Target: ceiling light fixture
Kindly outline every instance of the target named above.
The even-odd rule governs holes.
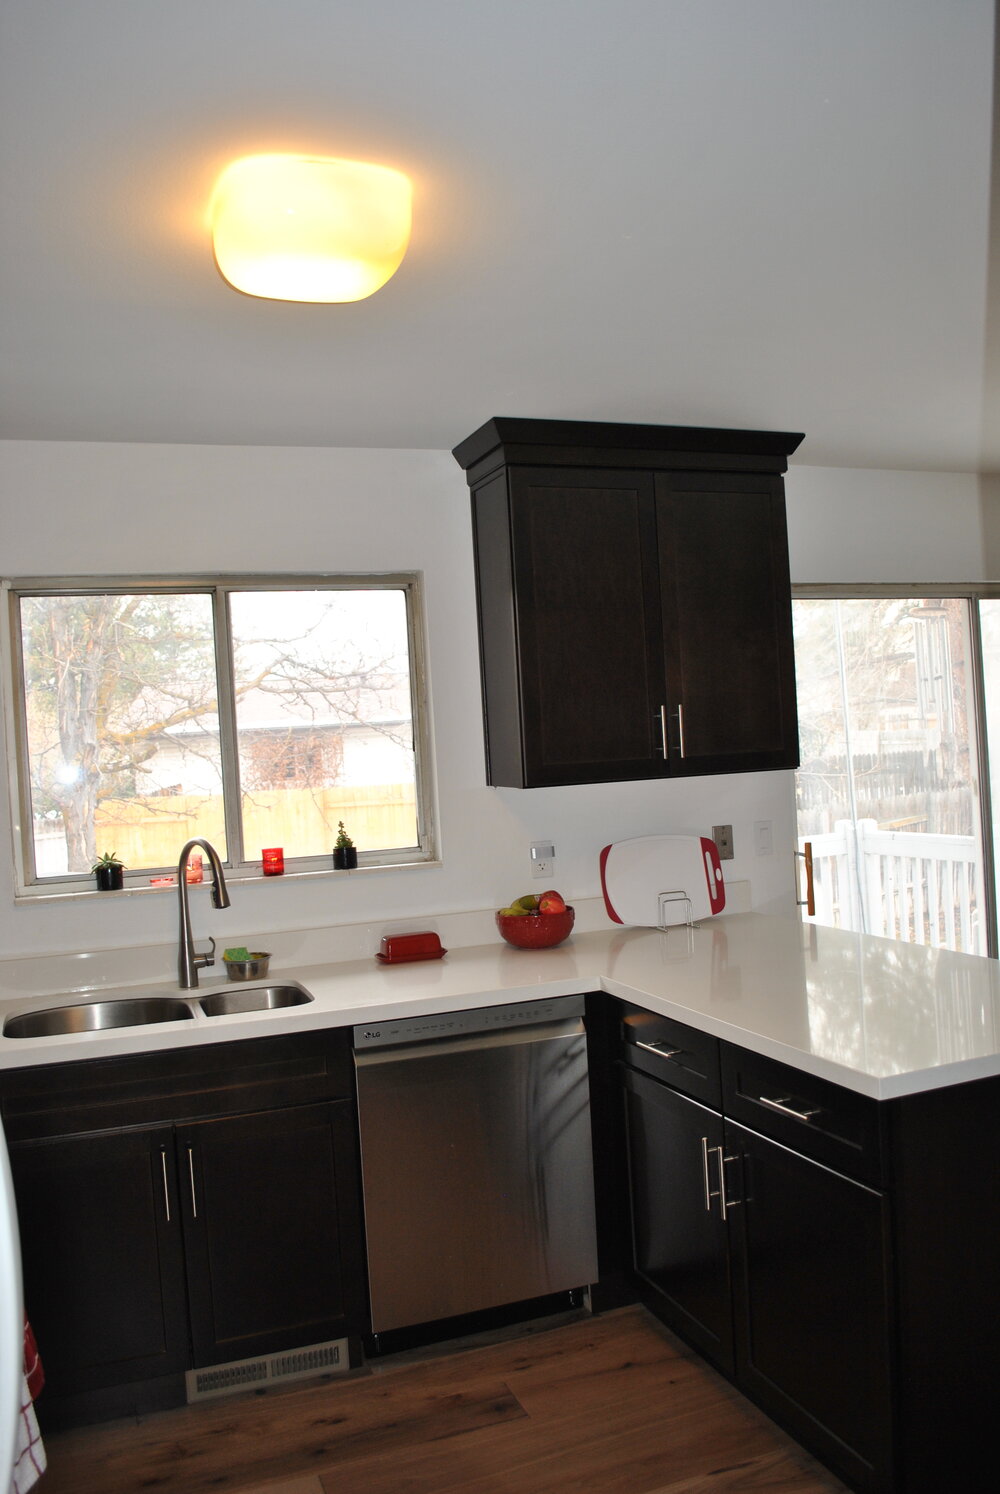
[[[211,218],[216,263],[223,277],[238,290],[260,297],[301,302],[351,302],[370,296],[392,277],[406,253],[411,227],[411,183],[403,173],[387,167],[333,158],[271,154],[243,158],[230,164],[219,176],[212,199]]]

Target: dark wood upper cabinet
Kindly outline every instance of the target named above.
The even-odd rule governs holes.
[[[488,780],[493,785],[527,787],[791,767],[798,761],[789,577],[782,480],[787,456],[803,438],[795,434],[496,418],[454,449],[467,474],[472,500]]]

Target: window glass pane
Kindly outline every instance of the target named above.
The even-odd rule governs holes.
[[[238,591],[229,595],[245,857],[253,862],[265,846],[282,846],[286,857],[330,856],[341,820],[360,853],[417,846],[414,749],[405,591],[394,589]]]
[[[131,870],[172,868],[185,841],[195,835],[208,837],[224,856],[225,846],[211,597],[200,595],[161,595],[137,592],[124,595],[27,596],[20,599],[31,827],[38,877],[88,872],[98,853],[113,849]]]
[[[986,925],[974,723],[969,685],[968,606],[961,598],[893,598],[797,600],[793,604],[800,725],[801,766],[796,776],[799,839],[812,841],[818,921],[915,942],[985,954]]]

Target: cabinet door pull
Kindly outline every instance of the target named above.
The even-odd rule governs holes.
[[[167,1223],[171,1223],[171,1214],[167,1166],[166,1145],[160,1147],[163,1192],[164,1196],[165,1210],[165,1218]]]
[[[681,759],[685,759],[685,746],[684,723],[683,705],[679,703],[677,709],[679,755]]]
[[[720,1204],[720,1212],[722,1220],[726,1221],[728,1217],[728,1211],[743,1201],[739,1198],[727,1199],[727,1191],[725,1167],[727,1163],[738,1161],[737,1155],[725,1155],[723,1147],[719,1146],[711,1149],[718,1158],[719,1186],[718,1196]]]
[[[187,1154],[191,1199],[192,1217],[196,1219],[198,1215],[196,1201],[195,1179],[194,1175],[193,1158],[193,1146],[187,1145]]]
[[[674,1060],[683,1054],[685,1050],[677,1049],[669,1049],[655,1043],[642,1042],[637,1040],[633,1046],[655,1054],[659,1057],[670,1060]]]
[[[810,1124],[822,1111],[822,1107],[808,1108],[796,1108],[792,1103],[790,1097],[769,1098],[762,1095],[757,1097],[760,1104],[778,1113],[794,1119],[805,1124]]]
[[[706,1212],[711,1212],[711,1201],[713,1197],[717,1196],[710,1187],[708,1137],[702,1136],[700,1140],[702,1156],[702,1161],[705,1208]]]
[[[668,739],[667,708],[666,704],[662,704],[659,711],[659,717],[661,736],[661,751],[665,761],[668,757]]]

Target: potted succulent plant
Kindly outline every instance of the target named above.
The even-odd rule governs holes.
[[[124,863],[119,859],[114,851],[106,851],[92,864],[92,870],[95,876],[97,889],[101,891],[121,890],[124,882]]]
[[[355,869],[357,865],[357,851],[351,838],[347,833],[342,819],[338,824],[338,832],[333,851],[333,861],[335,869]]]

